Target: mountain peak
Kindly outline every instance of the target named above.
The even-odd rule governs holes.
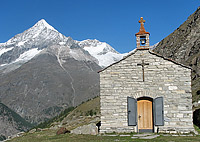
[[[46,28],[51,30],[58,31],[55,29],[50,25],[45,21],[47,20],[42,19],[38,21],[33,27],[39,27],[43,29]]]
[[[44,39],[48,40],[51,40],[52,39],[52,35],[55,35],[53,36],[56,37],[60,37],[60,33],[50,25],[43,19],[40,20],[33,26],[27,30],[22,33],[19,34],[9,40],[5,43],[1,44],[4,45],[17,44],[17,46],[25,45],[23,44],[31,40],[31,42],[33,38],[34,39],[33,42],[37,43],[37,41],[41,41],[45,40]],[[43,40],[41,40],[41,36],[43,38]],[[51,33],[53,32],[53,34]]]

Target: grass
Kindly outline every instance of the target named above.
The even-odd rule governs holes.
[[[84,135],[66,134],[60,135],[56,135],[56,130],[46,130],[48,131],[43,131],[32,133],[33,134],[28,133],[21,137],[15,138],[11,140],[7,141],[10,142],[51,142],[117,142],[115,141],[124,142],[165,142],[199,142],[200,140],[200,136],[160,136],[156,138],[148,140],[144,139],[132,139],[132,133],[131,136],[122,137],[118,136],[102,136]]]
[[[198,126],[194,125],[195,130],[199,133],[197,134],[200,134],[200,128]]]
[[[47,129],[48,130],[33,132],[35,133],[26,133],[22,136],[8,141],[9,142],[57,142],[117,142],[115,141],[122,142],[200,142],[200,136],[169,136],[162,136],[162,135],[156,138],[152,139],[138,139],[140,138],[135,139],[131,138],[134,134],[134,133],[129,134],[132,136],[120,137],[118,134],[114,133],[112,134],[118,136],[105,136],[101,135],[97,136],[91,135],[80,135],[70,134],[56,135],[56,133],[58,129],[53,130]],[[74,109],[67,111],[61,115],[59,115],[63,117],[58,117],[53,121],[62,121],[62,123],[67,123],[63,125],[70,130],[74,127],[85,124],[93,119],[92,115],[97,114],[95,115],[100,115],[99,108],[100,104],[99,103],[99,97],[95,98],[82,104]],[[200,129],[198,127],[194,126],[196,130],[200,133]],[[91,117],[87,116],[90,115]],[[48,125],[50,124],[49,122]]]

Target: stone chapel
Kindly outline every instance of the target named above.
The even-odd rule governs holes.
[[[192,106],[191,81],[191,69],[186,66],[161,56],[153,52],[149,47],[149,37],[150,33],[145,31],[144,24],[145,20],[141,17],[139,21],[140,25],[140,29],[138,33],[135,34],[136,38],[137,48],[132,52],[118,62],[114,63],[100,71],[100,100],[101,124],[100,133],[125,132],[149,132],[178,133],[185,133],[194,132],[192,115],[193,117]]]

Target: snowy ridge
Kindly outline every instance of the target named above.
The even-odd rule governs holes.
[[[4,48],[0,49],[0,56],[4,53],[9,51],[13,49],[15,47],[10,47],[12,48]]]
[[[36,48],[32,48],[34,49],[31,49],[21,54],[20,54],[19,58],[18,58],[12,62],[10,63],[5,64],[1,64],[0,67],[7,66],[8,65],[17,64],[24,63],[30,60],[37,55],[42,51],[44,50],[40,50]]]
[[[55,32],[58,33],[58,31],[56,30],[51,26],[43,19],[41,19],[41,20],[37,22],[34,26],[27,30],[22,33],[18,34],[9,40],[5,43],[3,43],[4,46],[12,44],[17,44],[15,45],[20,46],[24,45],[26,42],[33,41],[38,41],[39,36],[45,32],[45,35],[49,35],[47,36],[51,37],[56,35],[52,34],[52,30],[55,34]]]
[[[33,27],[43,27],[54,31],[59,32],[56,30],[43,19],[40,20],[40,21],[36,23]]]
[[[67,37],[60,33],[50,25],[43,19],[41,19],[32,27],[22,33],[18,34],[6,42],[4,43],[0,43],[0,66],[10,65],[10,64],[19,62],[24,63],[32,59],[36,55],[43,51],[47,51],[51,50],[51,54],[52,53],[56,55],[57,50],[62,47],[62,51],[59,55],[64,58],[69,57],[73,58],[76,60],[90,61],[95,62],[101,66],[105,67],[123,58],[127,54],[120,54],[108,44],[104,42],[101,42],[95,39],[91,41],[91,39],[80,41],[73,40],[71,37]],[[42,50],[46,48],[48,50]],[[9,57],[9,60],[5,59]]]
[[[96,55],[97,60],[98,58],[99,64],[100,66],[104,67],[109,66],[109,65],[114,63],[122,59],[125,55],[123,54],[118,54],[110,52],[107,53],[103,55]]]
[[[95,39],[93,40],[89,39],[87,40],[81,41],[77,42],[81,48],[82,46],[82,48],[87,51],[94,57],[99,61],[99,65],[103,67],[109,66],[111,64],[117,61],[118,61],[123,58],[126,54],[121,54],[119,53],[115,50],[108,44],[104,42],[101,42]]]
[[[37,48],[32,48],[34,49],[31,49],[25,52],[18,57],[20,58],[18,58],[13,62],[11,63],[15,63],[21,61],[25,61],[23,62],[28,61],[31,59],[36,55],[40,53],[42,50],[38,50]]]
[[[35,25],[22,33],[18,34],[6,42],[4,43],[0,43],[0,66],[4,66],[13,64],[14,63],[16,64],[17,62],[24,63],[32,59],[35,55],[39,54],[42,50],[43,49],[48,47],[49,46],[54,45],[60,43],[66,44],[69,38],[64,36],[47,23],[43,18],[42,20],[38,21]]]

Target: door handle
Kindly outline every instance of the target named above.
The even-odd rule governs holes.
[[[139,115],[138,117],[140,120],[141,116],[141,115]]]

